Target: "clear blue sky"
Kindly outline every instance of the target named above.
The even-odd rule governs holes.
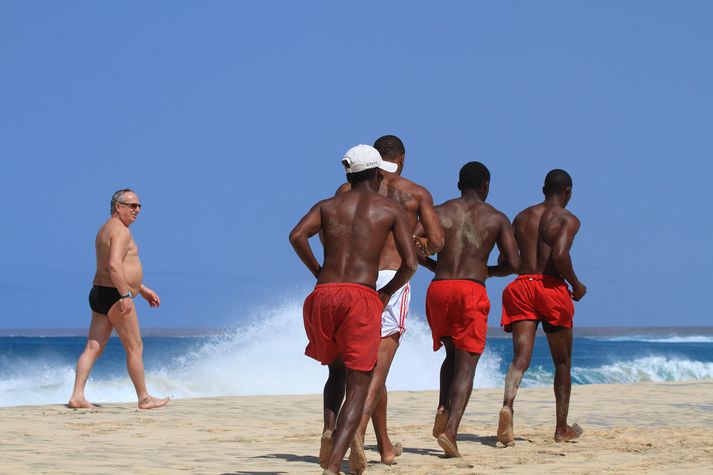
[[[287,233],[313,203],[333,193],[345,177],[338,160],[349,147],[390,133],[402,137],[407,149],[405,175],[430,189],[437,203],[455,196],[458,169],[469,160],[483,161],[492,172],[490,202],[511,216],[541,199],[542,178],[550,168],[565,168],[575,179],[571,208],[584,222],[573,250],[574,265],[590,292],[577,307],[576,324],[583,326],[709,325],[713,230],[710,224],[713,170],[713,2],[671,2],[264,2],[98,2],[4,1],[0,4],[0,182],[3,192],[0,267],[0,327],[87,327],[89,311],[86,300],[94,270],[93,239],[107,215],[112,191],[127,186],[136,189],[145,207],[133,229],[145,267],[145,282],[162,295],[162,309],[139,308],[144,326],[229,326],[257,307],[305,296],[313,281],[288,244]],[[413,310],[421,314],[429,274],[423,268],[415,278]],[[509,278],[488,283],[493,308],[490,324],[498,325],[500,291]]]

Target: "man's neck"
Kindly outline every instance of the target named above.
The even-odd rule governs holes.
[[[461,198],[467,201],[472,202],[477,202],[481,203],[485,201],[484,200],[481,195],[479,191],[471,189],[466,189],[461,191]]]
[[[549,206],[557,206],[565,209],[566,203],[566,198],[561,194],[553,194],[545,198],[544,203]]]
[[[354,184],[352,184],[351,189],[355,191],[367,191],[378,192],[379,186],[379,182],[374,182],[370,180],[366,180],[368,181],[364,181]]]

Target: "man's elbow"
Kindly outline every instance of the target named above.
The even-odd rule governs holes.
[[[434,232],[429,234],[428,238],[429,242],[429,248],[434,254],[439,252],[443,247],[445,242],[445,238],[443,230],[439,228]]]
[[[108,265],[108,269],[110,273],[116,273],[120,272],[123,268],[123,264],[121,261],[114,259],[110,259]]]
[[[289,240],[292,246],[296,246],[294,245],[301,239],[302,233],[300,232],[296,229],[295,229],[290,232],[289,236]]]
[[[402,265],[407,272],[411,275],[415,273],[417,269],[419,264],[418,259],[415,253],[409,256],[402,261]]]
[[[510,267],[512,273],[517,273],[520,268],[521,264],[521,260],[519,255],[515,254],[516,255],[512,256],[508,259],[508,263]]]
[[[558,249],[553,249],[553,250],[550,256],[551,260],[558,266],[565,263],[570,259],[568,250]]]

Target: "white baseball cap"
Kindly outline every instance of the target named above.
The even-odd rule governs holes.
[[[399,166],[395,163],[384,161],[377,150],[372,146],[360,144],[348,150],[341,162],[345,167],[347,173],[357,173],[368,169],[379,168],[388,172],[396,172]]]

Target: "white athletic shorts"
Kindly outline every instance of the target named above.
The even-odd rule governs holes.
[[[405,320],[409,310],[410,300],[410,283],[407,283],[396,291],[391,297],[382,315],[382,321],[381,338],[399,333],[401,337],[405,331]],[[395,270],[379,270],[376,285],[376,289],[379,290],[391,281],[396,272]]]

